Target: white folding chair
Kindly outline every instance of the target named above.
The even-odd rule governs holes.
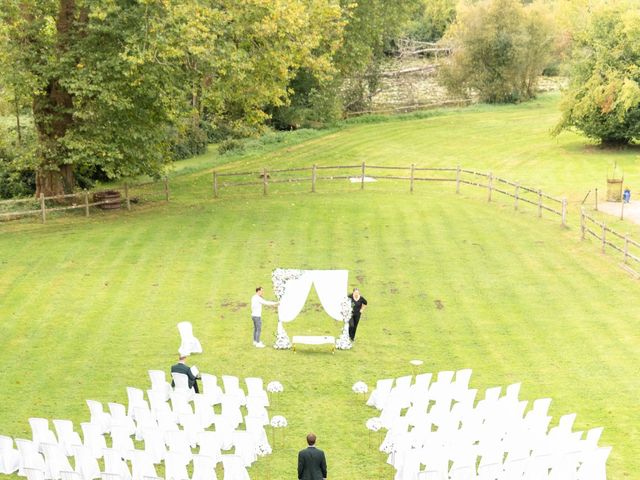
[[[40,444],[45,458],[45,476],[50,479],[57,480],[61,479],[60,471],[73,471],[73,469],[69,463],[67,458],[61,446],[56,443],[43,443]]]
[[[84,480],[81,474],[77,472],[73,471],[60,471],[61,479],[64,480]],[[101,478],[100,476],[97,478]]]
[[[261,419],[263,425],[269,424],[269,416],[266,407],[262,405],[262,402],[257,402],[252,398],[248,396],[246,407],[248,416],[256,417]]]
[[[213,424],[215,417],[215,413],[211,403],[207,397],[203,394],[195,394],[193,399],[194,403],[194,412],[197,419],[202,429],[209,428]]]
[[[143,432],[148,429],[158,428],[158,425],[155,419],[149,410],[144,408],[134,408],[135,419],[136,427],[135,435],[135,439],[139,441],[143,439]]]
[[[182,373],[172,372],[171,374],[175,386],[173,392],[170,392],[170,396],[173,404],[173,396],[176,394],[186,398],[187,400],[191,400],[196,391],[192,388],[189,388],[189,379],[187,375]],[[175,406],[174,409],[175,412]]]
[[[128,387],[126,388],[128,399],[128,407],[127,412],[129,417],[133,418],[135,421],[135,413],[134,411],[136,408],[143,409],[150,411],[149,406],[147,402],[144,398],[144,393],[141,389],[133,387]]]
[[[73,455],[73,446],[82,445],[81,439],[78,433],[74,431],[72,420],[66,420],[54,419],[53,422],[59,442],[58,442],[63,448],[67,456]]]
[[[158,464],[162,462],[166,455],[167,451],[164,434],[158,427],[145,429],[143,432],[144,448],[147,454],[154,464]]]
[[[262,378],[253,377],[249,377],[244,379],[247,386],[247,401],[251,400],[255,402],[261,403],[265,407],[269,407],[269,401],[267,393],[264,389],[264,383]]]
[[[103,472],[101,475],[102,480],[129,480],[120,475],[115,473],[111,473]]]
[[[83,422],[81,425],[84,440],[83,445],[88,448],[89,448],[95,458],[101,458],[103,451],[106,447],[106,442],[104,437],[100,431],[100,427],[93,423]]]
[[[205,430],[200,424],[198,419],[195,414],[181,414],[179,417],[184,432],[187,438],[187,441],[191,447],[196,447],[198,434]]]
[[[241,457],[244,467],[250,467],[257,459],[256,446],[253,439],[247,431],[236,430],[233,434],[233,442],[235,449],[235,454]]]
[[[205,455],[193,455],[193,475],[191,480],[217,480],[215,469],[217,461],[212,457]]]
[[[189,476],[187,472],[187,465],[189,464],[191,457],[183,453],[175,452],[168,452],[165,458],[165,480],[188,480]]]
[[[109,402],[108,405],[111,417],[111,421],[112,427],[120,427],[125,429],[129,435],[133,435],[135,432],[135,424],[132,417],[128,416],[126,412],[126,407],[122,404],[113,402]]]
[[[57,443],[58,441],[55,435],[49,428],[49,423],[47,419],[34,417],[28,419],[32,432],[32,439],[37,449],[42,452],[40,445],[40,443]]]
[[[165,401],[169,399],[169,393],[171,390],[171,386],[169,382],[167,382],[165,372],[162,370],[148,370],[149,375],[151,383],[151,390],[158,393],[163,396]]]
[[[230,397],[235,399],[241,405],[246,405],[246,396],[244,391],[240,388],[239,381],[238,377],[229,375],[223,375],[222,380],[224,388],[224,396],[228,398]]]
[[[167,440],[168,452],[179,453],[186,455],[189,460],[191,460],[192,454],[191,448],[187,434],[181,430],[176,430]]]
[[[106,474],[119,476],[119,480],[131,480],[131,473],[127,464],[119,452],[109,448],[103,450],[104,464],[104,470]],[[127,456],[131,457],[133,452],[127,452]],[[106,479],[109,480],[118,480],[116,479]]]
[[[215,464],[220,463],[222,454],[221,451],[221,442],[219,434],[213,431],[205,431],[198,434],[199,455],[205,457],[212,458]],[[195,462],[195,455],[194,460]]]
[[[577,480],[606,480],[607,477],[606,472],[606,463],[611,451],[611,447],[601,447],[592,451],[591,455],[583,462],[578,471],[577,476]]]
[[[222,401],[223,391],[217,383],[217,376],[205,373],[202,373],[201,376],[203,391],[203,393],[209,401],[210,405],[214,405],[218,404]]]
[[[20,465],[20,455],[18,450],[13,448],[13,438],[6,436],[0,436],[0,473],[5,474],[12,474],[18,470]]]
[[[187,321],[179,322],[177,326],[181,337],[181,344],[178,351],[182,355],[187,356],[193,353],[202,353],[202,347],[199,340],[193,335],[193,328],[191,323]]]
[[[393,385],[394,379],[381,379],[377,380],[376,387],[371,393],[367,401],[367,405],[372,406],[380,410],[383,408],[390,393]]]
[[[101,475],[100,468],[91,450],[86,447],[77,445],[73,447],[75,460],[76,472],[81,475],[81,479],[84,480],[100,479]]]
[[[255,417],[248,415],[244,417],[246,431],[253,439],[254,443],[256,446],[256,451],[259,456],[267,455],[272,453],[272,449],[269,444],[263,421],[260,417]]]
[[[251,480],[245,466],[243,464],[241,457],[237,455],[222,455],[222,460],[224,472],[223,480]]]
[[[171,404],[173,413],[178,419],[180,414],[193,414],[193,409],[190,403],[190,400],[193,396],[193,390],[191,394],[181,389],[179,391],[176,387],[176,390],[170,394],[171,398]],[[180,374],[173,374],[176,375],[182,375]],[[185,378],[187,377],[183,375]],[[177,388],[177,382],[176,385]]]
[[[109,433],[111,426],[111,415],[104,411],[102,403],[94,400],[85,400],[89,408],[91,417],[90,418],[90,423],[94,424],[100,429],[101,433]]]
[[[221,417],[225,419],[232,424],[233,428],[235,429],[243,422],[243,417],[240,405],[236,397],[232,398],[225,397],[222,403],[221,414],[214,419],[214,423],[218,421],[216,420]]]
[[[152,461],[144,450],[134,450],[130,455],[132,459],[131,461],[132,467],[132,480],[142,480],[146,477],[158,477]]]
[[[30,467],[25,467],[24,469],[25,475],[27,478],[27,480],[45,480],[45,472],[43,469]]]
[[[122,457],[127,458],[127,452],[135,449],[133,441],[126,427],[112,426],[111,431],[112,445],[112,449],[120,452]]]
[[[39,453],[37,444],[31,440],[15,438],[15,442],[20,456],[20,460],[18,474],[20,477],[25,475],[24,469],[28,468],[45,471],[45,464],[44,457]]]
[[[221,415],[216,416],[215,423],[215,432],[217,433],[221,443],[221,450],[227,450],[231,449],[233,445],[232,441],[232,437],[235,427],[230,420],[226,418]]]

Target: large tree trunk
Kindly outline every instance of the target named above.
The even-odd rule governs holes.
[[[71,192],[74,186],[73,166],[67,163],[66,159],[67,153],[60,142],[73,122],[73,97],[60,82],[60,78],[49,78],[47,86],[41,95],[35,95],[33,105],[34,121],[38,137],[40,149],[40,163],[36,172],[36,195],[53,196]],[[73,27],[74,15],[76,7],[75,0],[60,0],[59,12],[56,24],[58,39],[57,47],[61,55],[68,51],[73,38]]]

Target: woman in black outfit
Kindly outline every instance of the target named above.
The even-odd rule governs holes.
[[[356,332],[361,315],[367,305],[367,300],[361,296],[358,288],[354,288],[353,293],[347,296],[351,300],[352,308],[352,313],[351,318],[349,322],[349,334],[351,341],[354,341],[355,339]]]

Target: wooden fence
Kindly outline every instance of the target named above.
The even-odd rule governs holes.
[[[623,255],[623,267],[637,278],[640,277],[640,243],[629,237],[629,235],[617,232],[606,225],[606,222],[599,221],[588,215],[582,207],[581,212],[581,239],[583,240],[589,235],[597,239],[601,246],[601,252],[605,254],[608,247]]]
[[[215,198],[219,197],[223,188],[258,185],[262,187],[263,195],[267,195],[271,184],[286,183],[308,183],[312,192],[316,192],[318,182],[324,180],[351,180],[360,184],[360,189],[364,189],[368,180],[399,180],[408,182],[410,192],[413,193],[416,182],[448,182],[455,183],[455,193],[460,193],[461,185],[470,185],[487,190],[487,200],[491,202],[495,194],[501,194],[512,198],[514,209],[518,210],[521,203],[533,205],[536,209],[539,218],[546,211],[559,216],[563,226],[567,225],[567,199],[560,199],[533,188],[488,173],[456,167],[420,167],[413,164],[406,166],[385,166],[369,165],[364,162],[358,165],[324,166],[317,165],[285,169],[270,169],[264,168],[258,171],[230,172],[213,172],[213,194]],[[329,174],[333,170],[337,173]]]
[[[116,191],[121,195],[118,199],[106,198],[98,201],[95,196],[105,192],[92,192],[85,190],[69,194],[53,196],[46,196],[42,194],[37,198],[30,198],[0,201],[0,221],[12,220],[32,216],[39,217],[42,223],[46,223],[48,217],[51,213],[75,210],[84,210],[84,216],[89,217],[92,207],[113,207],[116,203],[118,208],[124,206],[127,210],[131,210],[131,203],[140,201],[139,196],[145,196],[144,189],[150,186],[155,186],[159,182],[147,182],[145,183],[131,184],[125,183],[119,188],[110,187],[108,191]],[[162,182],[164,200],[169,201],[169,180],[165,177]],[[138,192],[139,197],[131,195],[134,189]],[[20,209],[22,205],[26,206]]]

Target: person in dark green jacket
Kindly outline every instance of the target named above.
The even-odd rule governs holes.
[[[307,437],[308,448],[300,451],[298,455],[298,480],[323,480],[327,478],[327,467],[325,455],[323,451],[315,447],[316,439],[316,435],[310,432]]]
[[[179,362],[171,367],[171,373],[179,373],[187,375],[188,379],[188,384],[189,388],[194,388],[195,393],[199,393],[197,378],[193,373],[190,367],[185,364],[187,356],[179,355]],[[172,379],[171,386],[176,387],[174,382]]]

